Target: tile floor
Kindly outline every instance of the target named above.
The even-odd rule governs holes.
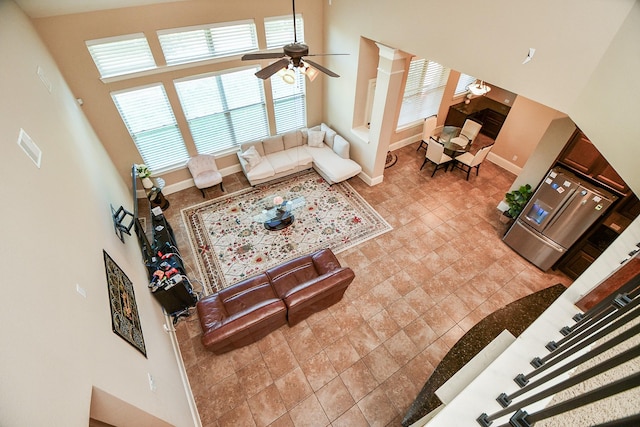
[[[424,158],[424,149],[417,153],[415,144],[396,151],[398,162],[386,171],[383,183],[370,188],[357,177],[349,183],[394,227],[392,231],[339,254],[340,262],[354,269],[356,277],[341,302],[291,328],[284,326],[257,343],[222,355],[206,352],[200,342],[200,326],[195,314],[179,323],[176,328],[182,354],[203,426],[399,426],[406,411],[436,366],[460,337],[486,315],[514,300],[557,283],[570,284],[570,279],[558,272],[543,273],[520,257],[501,242],[505,227],[496,208],[516,176],[487,161],[482,166],[479,174],[466,181],[462,170],[440,171],[431,179],[432,164],[419,171]],[[166,196],[172,203],[167,215],[189,268],[191,255],[179,209],[204,201],[198,189],[191,188]],[[224,178],[225,189],[230,193],[248,185],[242,174],[238,173]],[[221,190],[217,187],[207,190],[207,199],[219,196]]]

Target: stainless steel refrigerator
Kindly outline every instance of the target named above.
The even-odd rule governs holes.
[[[521,255],[543,271],[548,270],[600,216],[604,214],[617,197],[605,190],[589,183],[564,169],[558,167],[551,170],[536,190],[514,223],[505,235],[503,241]]]

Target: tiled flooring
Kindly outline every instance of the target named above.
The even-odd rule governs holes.
[[[284,326],[257,343],[223,355],[215,355],[204,350],[200,342],[200,326],[195,314],[177,324],[178,339],[203,426],[399,426],[405,412],[438,363],[461,336],[486,315],[514,300],[557,283],[570,284],[570,280],[557,272],[543,273],[520,257],[500,241],[506,226],[500,222],[496,207],[516,177],[487,161],[482,166],[478,178],[473,174],[467,183],[461,170],[445,172],[441,170],[431,179],[432,164],[419,171],[424,157],[424,149],[417,153],[415,144],[396,151],[398,162],[386,171],[383,184],[369,187],[356,177],[349,182],[394,227],[392,231],[339,254],[340,261],[354,269],[356,277],[341,302],[291,328]],[[168,196],[172,206],[166,213],[187,263],[191,255],[180,216],[180,209],[203,201],[200,192],[192,188]],[[225,177],[224,183],[226,191],[236,191],[248,185],[242,174]],[[221,195],[219,187],[207,190],[208,199]]]

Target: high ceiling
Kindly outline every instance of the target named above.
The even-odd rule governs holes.
[[[22,9],[26,14],[32,18],[36,18],[85,12],[110,9],[139,6],[157,3],[166,3],[180,1],[188,1],[186,0],[89,0],[14,0]]]

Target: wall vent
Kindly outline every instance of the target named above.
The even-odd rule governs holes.
[[[19,137],[17,142],[18,144],[32,161],[33,161],[39,169],[41,165],[42,151],[23,129],[20,129]]]

